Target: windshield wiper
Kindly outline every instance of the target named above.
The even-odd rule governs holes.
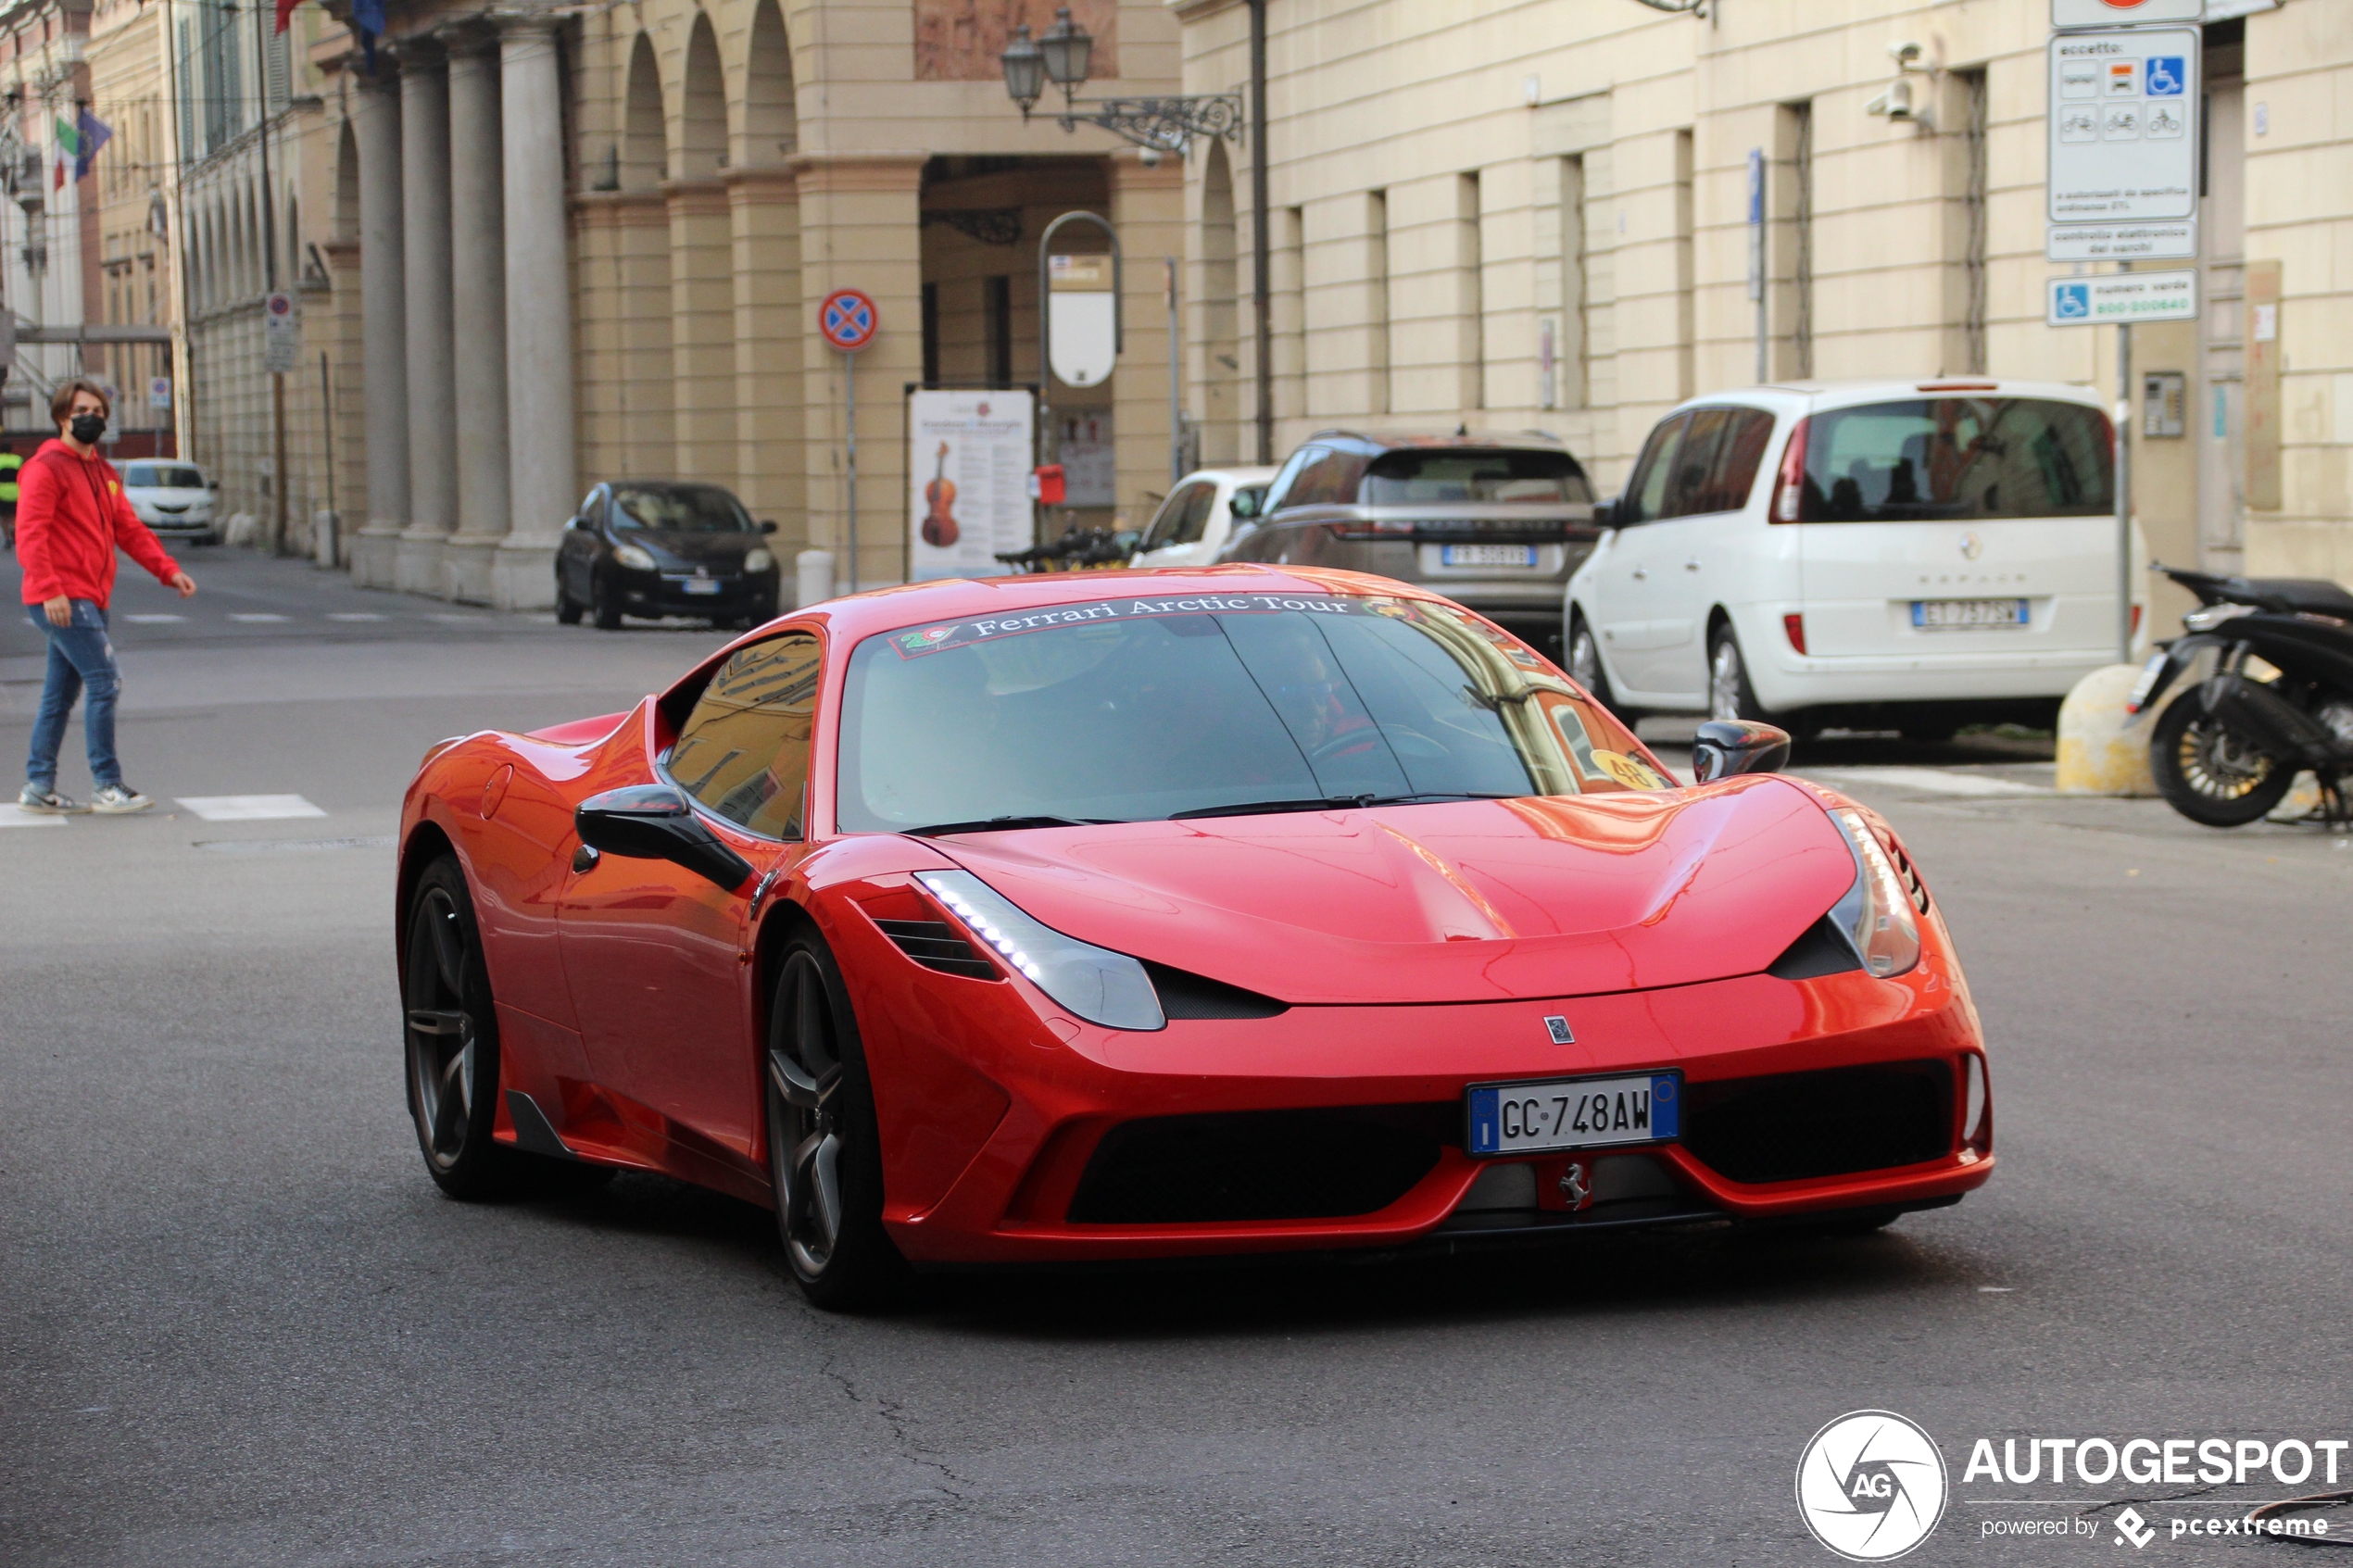
[[[1519,795],[1487,792],[1426,792],[1410,794],[1386,795],[1371,794],[1241,802],[1183,810],[1169,814],[1170,821],[1217,816],[1358,809],[1398,804],[1478,799],[1519,799]]]
[[[968,832],[1000,831],[1101,824],[1118,820],[1109,819],[1075,819],[1052,815],[1004,815],[992,818],[939,823],[900,830],[907,834],[916,836],[932,836]]]

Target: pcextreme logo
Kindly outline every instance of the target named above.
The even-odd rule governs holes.
[[[1823,1426],[1804,1448],[1796,1473],[1796,1499],[1808,1530],[1830,1550],[1852,1562],[1877,1562],[1902,1557],[1929,1537],[1944,1513],[1949,1491],[1945,1464],[1936,1444],[1920,1426],[1892,1411],[1867,1410],[1844,1414]]]

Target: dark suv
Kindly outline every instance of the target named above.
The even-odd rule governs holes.
[[[1565,584],[1598,540],[1592,487],[1580,465],[1560,442],[1537,433],[1371,434],[1329,431],[1316,433],[1290,457],[1270,484],[1263,515],[1230,536],[1220,559],[1354,570],[1419,584],[1455,600],[1556,653]]]

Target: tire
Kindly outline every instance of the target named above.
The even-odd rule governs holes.
[[[1744,659],[1730,625],[1719,623],[1710,631],[1708,645],[1708,716],[1712,719],[1771,722],[1773,718],[1759,705],[1746,673]]]
[[[1598,641],[1581,613],[1574,616],[1565,652],[1567,673],[1602,707],[1630,725],[1638,715],[1619,706],[1598,652]]]
[[[610,631],[621,629],[623,618],[621,610],[613,600],[605,578],[599,575],[592,577],[591,589],[592,600],[591,608],[595,626],[599,630]]]
[[[906,1290],[912,1273],[882,1225],[883,1168],[873,1092],[853,1013],[836,962],[819,936],[806,931],[786,943],[771,1006],[765,1086],[768,1160],[780,1241],[796,1281],[813,1306],[830,1311],[854,1311],[887,1306]]]
[[[454,855],[433,861],[419,879],[405,915],[403,990],[408,1101],[428,1173],[447,1196],[464,1200],[480,1200],[511,1194],[525,1173],[524,1155],[492,1139],[499,1083],[498,1040],[488,977],[466,879]]]
[[[555,594],[555,615],[559,623],[569,626],[580,624],[584,616],[584,607],[572,600],[559,572],[557,576]]]
[[[2204,825],[2220,828],[2241,826],[2259,821],[2277,807],[2292,786],[2296,772],[2225,729],[2204,711],[2196,688],[2182,693],[2158,717],[2150,740],[2149,763],[2158,792],[2181,815]]]

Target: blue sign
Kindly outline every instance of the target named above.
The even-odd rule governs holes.
[[[2145,93],[2149,96],[2180,96],[2185,93],[2185,61],[2183,56],[2151,56],[2145,61]]]
[[[836,350],[854,352],[871,342],[878,328],[878,313],[871,298],[856,289],[837,289],[824,298],[819,311],[821,334]]]
[[[2056,315],[2062,319],[2084,319],[2090,316],[2090,289],[2086,282],[2062,282],[2056,286]]]

